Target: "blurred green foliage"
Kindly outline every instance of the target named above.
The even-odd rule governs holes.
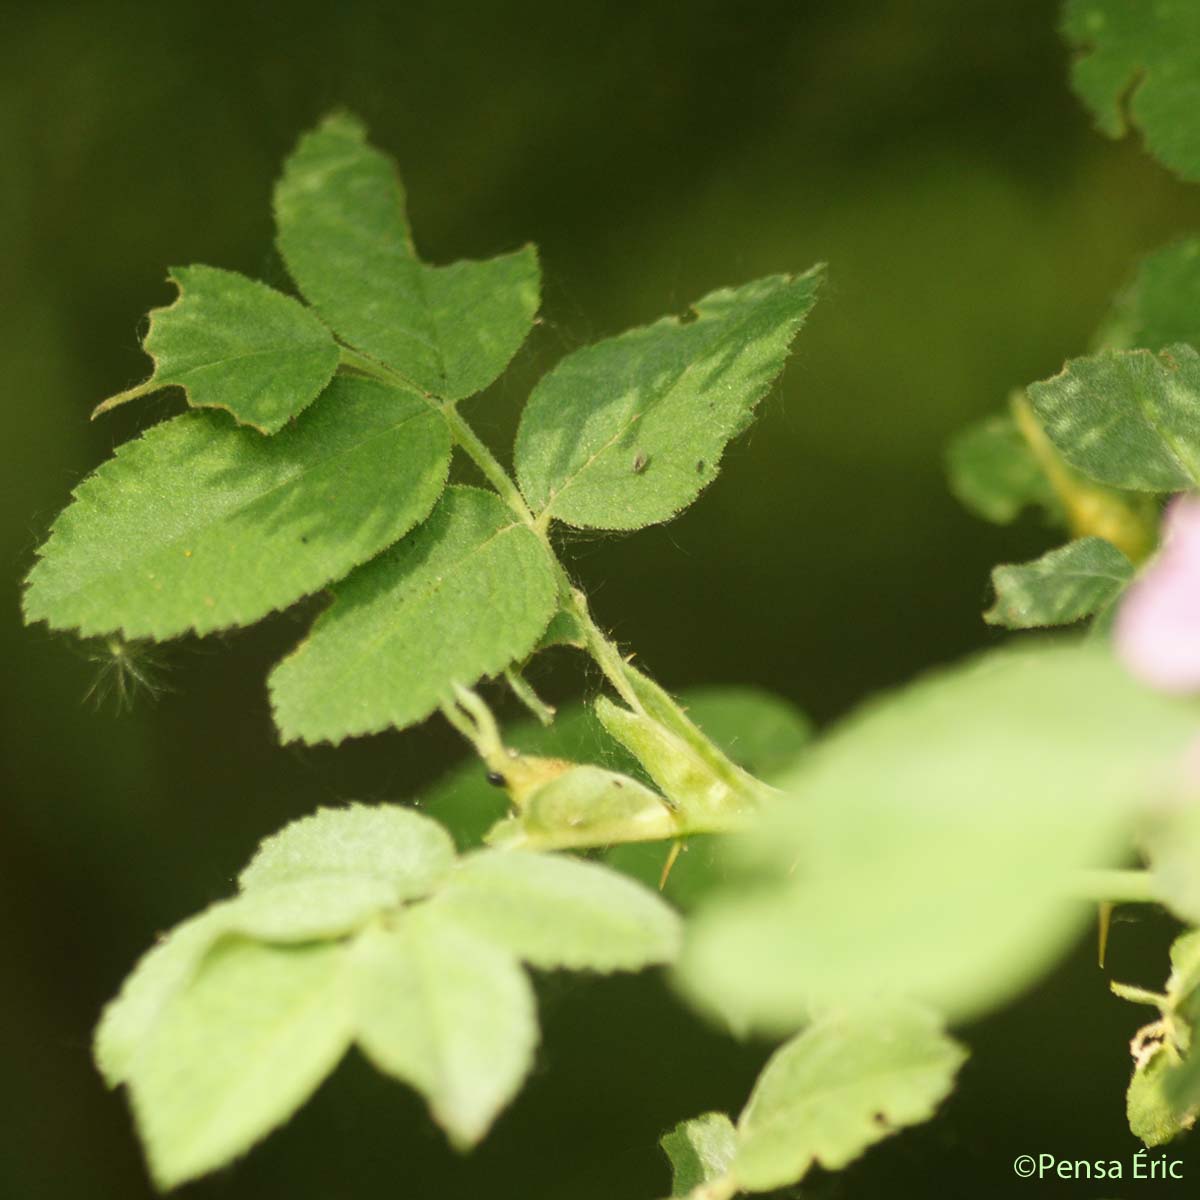
[[[122,1100],[105,1094],[88,1055],[97,1010],[156,932],[221,894],[259,837],[323,802],[405,798],[461,752],[442,725],[325,750],[279,749],[268,716],[264,670],[304,629],[285,616],[248,635],[185,643],[165,652],[167,690],[120,716],[82,703],[100,668],[69,640],[19,628],[17,582],[72,486],[122,439],[178,405],[168,397],[88,425],[91,406],[148,373],[136,339],[149,307],[171,301],[166,267],[205,261],[282,284],[266,200],[279,163],[299,132],[336,104],[356,110],[403,167],[422,256],[436,263],[539,243],[547,282],[545,321],[506,379],[467,408],[494,445],[506,452],[527,389],[567,348],[679,309],[712,288],[828,260],[831,283],[757,428],[731,450],[722,481],[676,524],[630,537],[576,536],[567,548],[600,616],[666,685],[747,681],[776,689],[823,721],[872,689],[994,638],[979,619],[991,563],[1035,556],[1048,542],[1034,519],[998,532],[961,513],[942,482],[942,443],[951,432],[1080,351],[1139,255],[1200,224],[1200,197],[1142,156],[1134,142],[1106,143],[1070,95],[1054,7],[1039,0],[848,0],[844,3],[547,4],[100,4],[49,2],[0,14],[0,356],[6,380],[0,530],[11,585],[0,634],[5,660],[0,931],[7,949],[0,1043],[0,1195],[129,1199],[149,1193]],[[518,1196],[525,1200],[661,1194],[668,1178],[656,1136],[696,1111],[740,1108],[768,1047],[732,1043],[681,1010],[658,981],[545,978],[539,983],[546,1032],[537,1077],[488,1142],[468,1160],[447,1151],[413,1096],[350,1062],[293,1124],[242,1165],[186,1191],[198,1197]],[[922,1195],[939,1178],[974,1196],[1010,1196],[1014,1153],[1107,1158],[1133,1146],[1122,1119],[1130,1016],[1109,996],[1087,948],[1025,1002],[966,1035],[976,1052],[944,1120],[880,1147],[828,1189],[829,1195]],[[1157,980],[1169,928],[1131,942],[1117,930],[1110,954],[1122,979]],[[536,682],[559,697],[576,686],[566,651]]]

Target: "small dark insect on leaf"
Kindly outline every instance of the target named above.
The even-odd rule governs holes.
[[[702,459],[697,461],[696,465],[696,469],[697,473],[703,473],[705,467],[705,463]]]
[[[648,464],[649,460],[648,456],[640,450],[635,456],[632,465],[632,470],[634,474],[640,474],[644,472]]]
[[[500,772],[494,771],[488,771],[485,777],[487,782],[494,787],[506,787],[506,779]]]

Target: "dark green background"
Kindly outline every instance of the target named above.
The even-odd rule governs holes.
[[[92,404],[146,375],[137,336],[147,309],[170,299],[165,267],[202,261],[282,280],[271,246],[268,188],[295,136],[333,105],[352,107],[402,163],[421,252],[436,263],[539,243],[546,277],[545,321],[505,382],[466,407],[488,440],[505,452],[528,384],[568,348],[682,307],[710,288],[827,259],[831,282],[757,428],[730,451],[722,481],[675,524],[627,538],[577,537],[567,547],[601,617],[666,684],[758,681],[825,721],[868,692],[991,639],[979,618],[989,565],[1048,545],[1035,523],[999,532],[961,514],[944,490],[939,456],[947,433],[1078,352],[1137,255],[1200,223],[1200,190],[1182,187],[1129,144],[1103,142],[1068,92],[1054,5],[1027,0],[913,0],[909,3],[371,4],[9,4],[0,20],[0,257],[4,607],[4,808],[0,838],[0,1071],[0,1196],[130,1198],[148,1193],[122,1098],[105,1094],[87,1055],[96,1012],[155,933],[225,892],[259,837],[323,802],[405,798],[460,751],[437,725],[329,751],[277,747],[264,694],[265,669],[303,630],[294,614],[247,633],[167,649],[170,691],[121,718],[82,702],[96,671],[69,638],[19,628],[18,581],[71,487],[122,439],[178,404],[168,397],[89,425]],[[541,988],[545,1043],[531,1084],[474,1157],[453,1156],[409,1092],[350,1062],[287,1129],[234,1168],[186,1191],[198,1197],[650,1197],[668,1190],[655,1139],[672,1122],[711,1107],[737,1109],[767,1051],[709,1032],[674,1003],[662,981],[549,977]],[[1017,1152],[1128,1158],[1136,1147],[1121,1122],[1127,1040],[1140,1014],[1111,998],[1085,944],[1063,971],[1011,1011],[964,1033],[976,1052],[944,1120],[890,1142],[824,1188],[838,1196],[1098,1194],[1097,1186],[1017,1182],[1009,1167]],[[1112,960],[1118,976],[1158,983],[1169,926],[1145,918],[1116,927]],[[577,686],[565,660],[541,679],[555,696]],[[1153,1183],[1156,1195],[1195,1185]]]

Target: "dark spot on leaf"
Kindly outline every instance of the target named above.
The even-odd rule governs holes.
[[[705,463],[702,459],[697,461],[696,465],[696,469],[697,473],[703,473],[705,467]]]
[[[485,777],[487,782],[493,786],[498,787],[502,787],[506,786],[506,782],[505,778],[501,773],[494,771],[488,771]]]

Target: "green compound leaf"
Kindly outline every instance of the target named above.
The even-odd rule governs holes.
[[[368,1057],[381,1070],[410,1084],[425,1096],[432,1115],[456,1147],[464,1149],[480,1141],[499,1112],[517,1092],[530,1067],[538,1035],[533,994],[525,974],[509,954],[423,906],[408,911],[392,928],[367,930],[352,947],[350,980],[357,1040]]]
[[[1009,524],[1027,507],[1041,507],[1055,523],[1063,520],[1062,506],[1010,414],[1001,414],[986,418],[954,435],[947,448],[946,464],[951,491],[963,506],[976,515],[997,524]]]
[[[535,388],[523,413],[516,442],[515,465],[522,491],[533,509],[579,527],[627,530],[669,520],[694,500],[715,475],[726,444],[751,423],[755,406],[782,370],[793,339],[814,304],[822,273],[820,266],[799,277],[773,276],[736,288],[716,291],[695,304],[692,320],[668,318],[577,351],[558,364]]]
[[[590,969],[597,971],[631,970],[672,961],[678,952],[681,934],[679,917],[656,894],[640,884],[604,866],[564,856],[536,854],[517,850],[486,850],[465,856],[429,906],[529,963],[542,968]]]
[[[483,676],[494,675],[533,649],[555,611],[557,588],[554,562],[533,531],[513,519],[498,497],[477,488],[451,487],[431,517],[414,535],[336,587],[334,604],[317,620],[308,639],[273,670],[269,682],[276,723],[286,740],[341,742],[346,737],[407,726],[428,716],[456,683],[470,685]]]
[[[1172,781],[1195,729],[1191,707],[1142,690],[1101,645],[1062,641],[1005,648],[926,678],[868,706],[808,751],[786,789],[796,798],[767,814],[760,828],[729,849],[735,865],[754,873],[755,889],[735,888],[710,898],[689,921],[679,970],[683,984],[698,1005],[714,1010],[734,1025],[788,1033],[821,1008],[878,996],[916,998],[957,1019],[976,1015],[1016,994],[1056,958],[1091,918],[1087,906],[1069,901],[1075,871],[1120,862],[1141,804],[1153,793],[1155,780]]]
[[[777,1051],[766,1066],[738,1123],[738,1147],[732,1170],[742,1190],[767,1191],[799,1181],[815,1162],[829,1170],[841,1169],[874,1143],[900,1128],[926,1121],[952,1089],[955,1074],[967,1056],[964,1050],[942,1032],[938,1017],[916,1006],[825,1016]]]
[[[1200,350],[1200,238],[1189,237],[1152,253],[1143,260],[1131,285],[1117,298],[1101,336],[1103,347],[1109,349],[1143,348],[1156,352],[1176,343],[1185,343]]]
[[[95,410],[95,416],[127,401],[168,386],[183,387],[192,406],[225,409],[240,423],[273,434],[312,402],[332,379],[341,354],[329,330],[298,301],[237,273],[206,266],[173,269],[168,276],[180,291],[177,300],[169,307],[153,310],[143,348],[156,364],[150,380],[106,400]]]
[[[1070,464],[1097,481],[1128,490],[1158,492],[1176,491],[1200,485],[1200,353],[1185,344],[1176,344],[1156,355],[1144,350],[1108,352],[1070,361],[1059,375],[1029,387],[1028,396],[1051,441]]]
[[[722,1178],[727,1174],[736,1150],[736,1130],[725,1113],[711,1112],[681,1123],[661,1138],[659,1143],[670,1162],[673,1174],[672,1197],[688,1197],[693,1190]]]
[[[1062,27],[1067,40],[1084,52],[1071,67],[1074,89],[1093,113],[1099,128],[1111,138],[1124,135],[1129,120],[1141,129],[1148,151],[1186,180],[1200,180],[1200,111],[1196,108],[1200,89],[1200,59],[1195,50],[1200,41],[1200,9],[1190,0],[1067,0]]]
[[[996,596],[995,604],[983,616],[989,624],[1021,629],[1068,624],[1108,608],[1133,578],[1134,568],[1129,559],[1106,540],[1096,537],[1086,537],[1071,542],[1027,563],[997,566],[991,574]]]
[[[30,576],[24,599],[25,618],[89,635],[120,632],[127,637],[165,638],[250,624],[339,578],[397,540],[430,512],[445,483],[451,451],[443,419],[417,396],[367,380],[338,378],[294,424],[270,439],[232,424],[224,414],[193,411],[163,423],[127,444],[76,489],[74,501],[59,518]]]
[[[287,948],[229,939],[214,950],[189,986],[173,997],[128,1072],[131,1100],[153,1178],[160,1188],[170,1188],[231,1161],[291,1116],[333,1069],[351,1042],[350,1008],[342,976],[344,948],[335,944],[310,944]]]
[[[322,809],[315,814],[295,821],[265,840],[238,880],[244,892],[298,880],[364,878],[382,881],[394,889],[398,899],[415,899],[430,894],[450,872],[454,857],[454,845],[448,833],[434,820],[398,805],[355,806],[339,809]]]
[[[287,163],[274,195],[279,247],[294,281],[320,315],[344,341],[395,370],[426,393],[450,400],[462,399],[483,389],[502,372],[530,331],[538,306],[540,278],[536,252],[532,246],[485,262],[461,262],[442,268],[427,266],[417,258],[406,219],[404,192],[392,160],[367,144],[363,125],[347,115],[334,115],[303,137]]]
[[[178,925],[142,956],[116,996],[105,1008],[95,1033],[93,1053],[96,1064],[109,1087],[116,1087],[127,1078],[129,1066],[142,1042],[157,1022],[165,1005],[191,978],[200,961],[223,931],[220,915],[209,909]]]

